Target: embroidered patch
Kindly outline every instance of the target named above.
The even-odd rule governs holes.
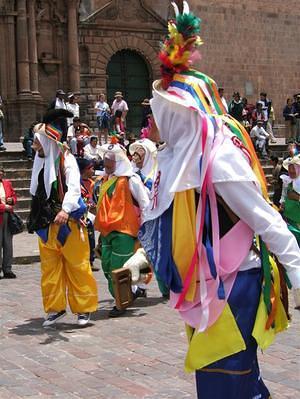
[[[153,202],[151,210],[155,209],[157,207],[158,199],[158,190],[160,182],[161,175],[161,171],[159,171],[157,175],[156,179],[154,183],[153,190],[153,197],[151,199],[152,203]]]
[[[231,139],[234,145],[240,149],[248,159],[248,160],[251,165],[251,157],[250,153],[246,147],[245,147],[243,143],[237,136],[233,136]]]

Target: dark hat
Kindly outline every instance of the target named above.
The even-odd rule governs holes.
[[[65,95],[66,94],[62,89],[58,89],[56,92],[56,95]]]
[[[147,98],[145,98],[141,104],[141,105],[146,106],[150,106],[150,100]]]
[[[80,173],[84,171],[85,169],[90,168],[94,166],[94,164],[93,160],[88,160],[84,158],[79,158],[78,157],[77,162],[79,169]]]
[[[52,140],[56,141],[60,141],[62,133],[60,126],[57,122],[58,122],[60,118],[72,118],[74,114],[64,109],[52,109],[48,111],[47,111],[43,118],[43,120],[42,124],[36,125],[35,132],[35,133],[38,132],[45,135]]]
[[[43,118],[43,123],[48,124],[53,123],[58,120],[56,119],[63,118],[71,118],[74,116],[73,113],[64,109],[52,109],[48,111],[47,111]]]

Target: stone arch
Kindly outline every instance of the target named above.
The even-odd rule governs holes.
[[[145,60],[149,66],[152,71],[153,79],[159,77],[160,69],[160,64],[157,55],[157,50],[153,47],[145,40],[142,38],[130,36],[126,37],[122,36],[123,37],[118,37],[111,40],[102,47],[97,58],[95,62],[95,69],[94,71],[96,74],[105,75],[107,66],[112,56],[118,51],[127,49],[135,51],[141,55]]]

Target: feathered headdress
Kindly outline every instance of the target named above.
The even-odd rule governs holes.
[[[178,8],[174,1],[172,4],[174,8],[176,18],[169,21],[168,26],[168,35],[162,45],[159,54],[159,58],[162,64],[161,66],[162,80],[162,88],[167,89],[175,73],[180,73],[188,70],[192,65],[195,60],[200,58],[200,54],[196,48],[202,44],[202,41],[199,35],[200,29],[201,19],[197,17],[189,11],[188,3],[184,0],[183,12],[181,15]]]

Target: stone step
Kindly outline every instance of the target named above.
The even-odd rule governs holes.
[[[3,151],[1,152],[0,153],[0,163],[1,163],[3,159],[3,161],[8,160],[27,160],[27,158],[25,152],[17,151]]]
[[[21,188],[25,188],[29,190],[30,184],[31,179],[29,178],[12,178],[10,179],[14,189]]]
[[[28,161],[27,159],[0,159],[1,166],[5,169],[3,170],[22,169],[31,169],[32,167],[32,161]]]
[[[16,210],[17,213],[21,218],[25,223],[28,218],[30,210],[28,209],[20,209]]]
[[[30,195],[29,187],[27,188],[18,188],[14,187],[14,189],[16,193],[18,200],[23,197],[27,198],[31,198],[31,193]]]
[[[30,209],[31,197],[27,196],[29,197],[27,198],[22,197],[17,199],[17,204],[16,202],[15,208],[17,211],[22,210],[28,210]]]
[[[18,169],[14,168],[16,169],[6,169],[5,172],[5,177],[10,180],[15,179],[21,178],[26,179],[31,179],[31,169]]]

